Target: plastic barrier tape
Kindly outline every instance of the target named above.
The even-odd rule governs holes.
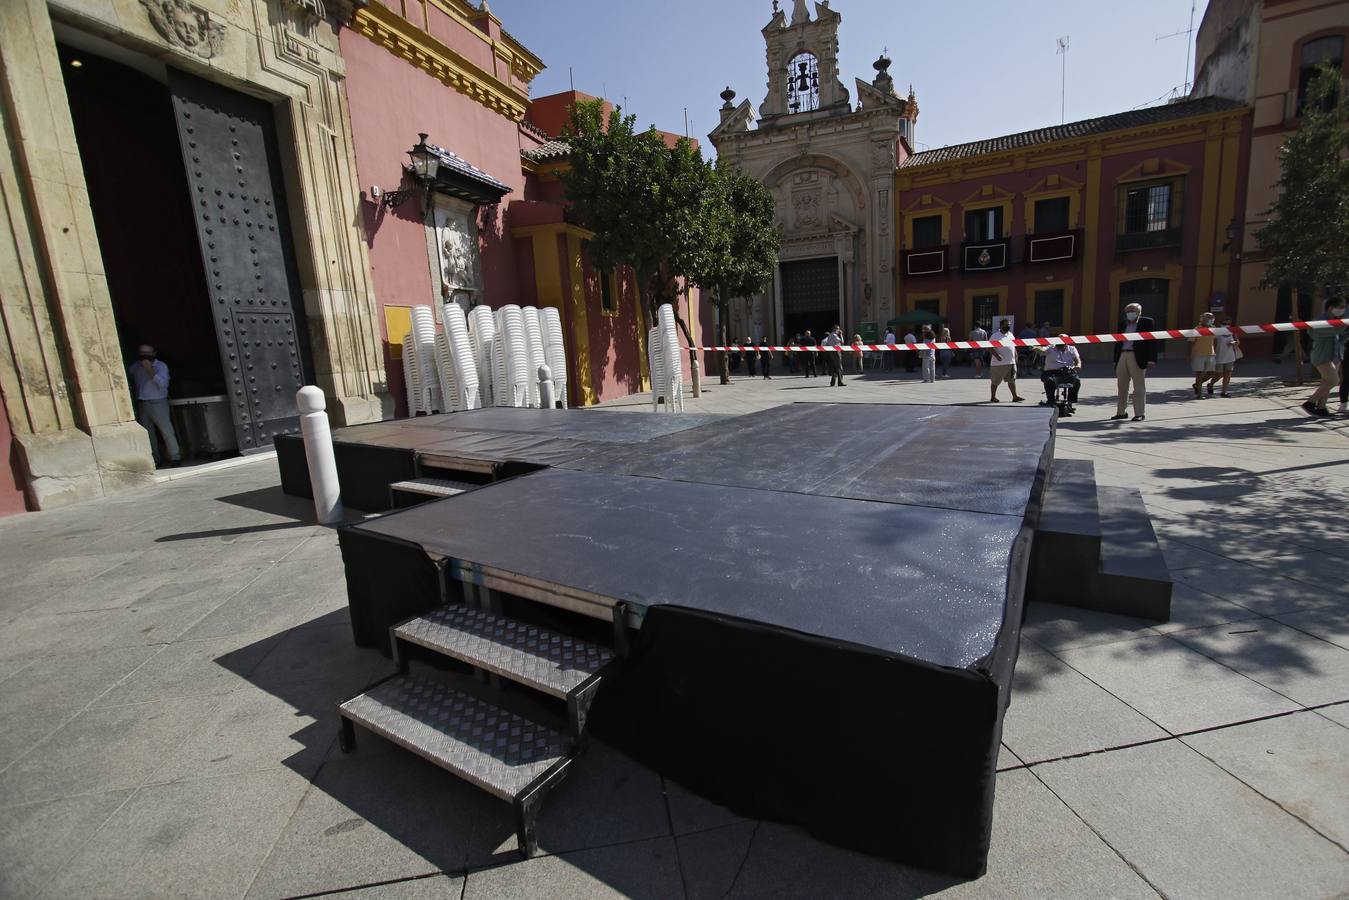
[[[740,352],[746,349],[777,352],[823,352],[876,351],[889,352],[946,349],[975,349],[1005,347],[1043,347],[1063,344],[1074,345],[1176,339],[1215,335],[1264,334],[1310,330],[1318,328],[1349,326],[1349,319],[1333,319],[1253,325],[1241,325],[1148,331],[1045,338],[1012,338],[982,341],[927,342],[885,344],[842,344],[830,346],[769,346],[752,344],[747,347],[735,346],[706,346],[698,348],[705,352]]]

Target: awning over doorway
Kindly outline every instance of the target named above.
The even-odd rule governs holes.
[[[438,157],[440,165],[430,189],[436,192],[459,198],[475,204],[495,204],[512,189],[454,153],[430,143],[426,146]]]

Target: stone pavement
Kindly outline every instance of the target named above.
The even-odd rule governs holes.
[[[1147,423],[1111,423],[1113,382],[1089,378],[1079,416],[1060,424],[1057,455],[1094,459],[1101,482],[1142,488],[1176,579],[1173,621],[1165,625],[1053,606],[1032,605],[1004,735],[989,873],[965,883],[820,844],[795,828],[740,819],[602,746],[595,746],[543,808],[540,858],[518,862],[506,806],[367,734],[351,757],[337,751],[334,705],[389,668],[385,659],[352,646],[335,534],[309,523],[309,505],[281,495],[270,459],[205,473],[78,507],[0,521],[0,897],[282,897],[325,893],[356,897],[915,897],[1329,897],[1349,893],[1349,596],[1342,559],[1349,469],[1349,420],[1311,421],[1295,408],[1303,392],[1283,387],[1271,367],[1247,366],[1231,400],[1194,401],[1179,370],[1154,375]],[[968,403],[986,399],[988,383],[959,375],[930,386],[904,375],[872,374],[841,389],[797,377],[711,386],[689,410],[741,412],[796,401]],[[633,398],[613,405],[650,409]]]

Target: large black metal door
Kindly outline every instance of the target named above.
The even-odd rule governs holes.
[[[818,342],[833,325],[841,323],[838,306],[839,296],[838,290],[839,270],[837,256],[781,263],[783,322],[783,338],[788,341],[795,335],[808,329],[812,331],[813,338]]]
[[[308,340],[294,260],[271,105],[199,78],[169,69],[169,81],[178,133],[186,170],[230,405],[241,453],[270,448],[274,436],[299,430],[295,393],[305,382],[308,365]]]

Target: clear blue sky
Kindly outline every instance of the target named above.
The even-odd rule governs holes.
[[[832,8],[840,14],[840,73],[855,102],[854,78],[874,76],[871,64],[887,46],[897,87],[904,93],[912,81],[921,108],[916,134],[922,150],[1059,123],[1060,119],[1060,59],[1055,52],[1055,38],[1068,34],[1066,117],[1071,121],[1165,101],[1169,92],[1193,76],[1185,72],[1187,37],[1155,38],[1189,28],[1191,0],[1061,0],[902,2],[898,0],[833,0]],[[535,97],[569,89],[569,66],[578,91],[605,95],[637,115],[640,123],[682,133],[686,106],[693,136],[702,141],[718,120],[719,94],[728,84],[757,108],[765,96],[767,76],[761,30],[772,15],[769,0],[489,0],[503,26],[548,64],[532,85]],[[1197,30],[1207,2],[1198,2],[1194,22]],[[790,17],[791,0],[782,3]]]

